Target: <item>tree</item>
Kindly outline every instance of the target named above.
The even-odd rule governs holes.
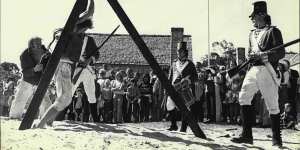
[[[5,82],[6,82],[8,78],[12,78],[14,80],[15,84],[16,84],[18,80],[22,77],[22,73],[21,75],[20,70],[18,66],[14,63],[6,62],[4,62],[0,64],[0,85],[1,91],[0,91],[2,94],[2,90]]]
[[[223,40],[221,41],[217,41],[212,43],[212,48],[218,52],[219,52],[220,57],[217,61],[217,64],[221,64],[226,65],[224,64],[229,64],[230,61],[235,60],[236,60],[236,49],[233,43],[231,42],[225,41],[227,40]],[[221,53],[223,54],[220,54]]]
[[[19,68],[15,63],[4,62],[0,64],[1,66],[1,68],[2,66],[4,70],[12,73],[19,73],[20,69]]]

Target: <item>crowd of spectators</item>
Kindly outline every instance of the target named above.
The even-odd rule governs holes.
[[[100,122],[109,123],[137,122],[164,121],[168,120],[168,114],[165,108],[166,93],[156,75],[151,72],[144,73],[134,72],[133,69],[120,70],[103,68],[98,71],[97,80],[95,82],[96,90],[95,94],[97,99],[97,110],[100,118]],[[236,66],[235,61],[231,61],[225,66],[218,66],[207,68],[203,68],[197,67],[198,79],[195,84],[196,90],[195,97],[198,109],[197,119],[201,122],[208,123],[239,124],[241,122],[238,97],[245,73],[245,70],[230,79],[224,72],[225,70]],[[282,60],[278,68],[282,80],[279,92],[279,101],[282,120],[282,127],[289,128],[294,128],[297,121],[297,106],[299,103],[300,87],[299,89],[300,80],[298,71],[290,69],[290,63],[286,60]],[[73,120],[86,122],[93,121],[90,114],[89,105],[83,84],[80,84],[76,90],[72,99],[72,103],[56,117],[56,120]],[[270,125],[269,116],[261,94],[257,93],[252,104],[255,106],[257,115],[256,123],[261,127],[267,127]],[[15,83],[9,78],[5,84],[1,101],[1,116],[7,116],[9,112],[9,108],[14,97]],[[56,91],[54,83],[50,83],[48,90],[49,96],[53,103],[56,97]],[[179,110],[177,116],[181,116]]]

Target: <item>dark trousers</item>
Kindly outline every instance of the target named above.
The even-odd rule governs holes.
[[[153,94],[152,101],[152,107],[151,112],[152,120],[150,121],[159,121],[163,118],[161,116],[162,114],[162,109],[160,108],[161,104],[161,101],[163,101],[159,99],[159,95],[157,94]]]
[[[103,107],[104,113],[103,122],[110,123],[112,122],[113,114],[113,103],[112,101],[114,100],[110,99],[112,100],[105,100],[104,103],[104,109]]]
[[[202,122],[203,120],[203,113],[204,115],[203,110],[203,101],[197,101],[191,106],[191,110],[194,115],[194,116],[197,121],[198,123],[198,121]]]
[[[185,132],[186,132],[188,125],[188,120],[184,113],[182,113],[182,123],[180,131]],[[194,103],[194,104],[190,106],[190,109],[193,116],[195,117],[196,121],[197,123],[198,121],[198,120],[196,116],[197,116],[198,110],[200,108],[198,108],[196,103]]]
[[[227,117],[229,117],[229,111],[230,113],[229,108],[229,104],[227,103],[222,103],[222,118],[225,123],[227,121]]]
[[[60,111],[58,115],[56,116],[55,120],[57,121],[61,121],[66,119],[69,120],[75,120],[75,114],[73,110],[74,102],[75,104],[75,99],[72,99],[72,101],[64,110]]]
[[[81,121],[82,119],[81,118],[82,108],[77,108],[75,109],[77,116],[76,117],[76,121]]]
[[[83,112],[82,121],[85,122],[89,122],[90,113],[89,104],[88,100],[86,98],[82,98],[82,106]]]
[[[239,116],[240,112],[240,107],[238,103],[230,103],[229,106],[229,113],[230,121],[234,123],[238,122],[237,121],[237,117]]]
[[[83,113],[83,122],[89,122],[90,118],[90,114],[91,114],[94,122],[99,122],[99,118],[97,112],[97,103],[90,104],[87,99],[88,98],[84,98],[82,99]]]
[[[0,106],[1,117],[2,116],[8,116],[9,114],[9,106]]]
[[[127,116],[131,119],[128,121],[133,122],[131,121],[135,122],[139,122],[139,117],[140,117],[139,113],[140,111],[140,107],[137,100],[132,102],[128,105],[127,114]]]
[[[143,96],[141,96],[141,100],[140,105],[141,108],[140,113],[140,121],[149,121],[150,109],[150,102],[149,97]]]
[[[178,126],[177,128],[177,123],[176,123],[178,119],[178,114],[179,114],[177,110],[175,109],[177,108],[174,109],[170,111],[168,111],[168,115],[169,113],[168,118],[171,122],[171,124],[170,128],[176,128],[177,131]]]
[[[123,103],[122,107],[123,121],[126,122],[130,122],[130,117],[128,115],[128,107],[127,106],[129,103],[125,95],[123,95]]]
[[[215,121],[216,119],[216,109],[215,96],[213,92],[208,92],[207,94],[206,92],[207,107],[208,117],[211,121]]]

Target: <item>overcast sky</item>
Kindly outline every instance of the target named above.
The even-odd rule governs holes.
[[[248,36],[249,32],[252,28],[252,24],[248,16],[253,11],[252,0],[210,0],[209,5],[207,0],[119,0],[123,8],[141,35],[142,34],[170,34],[170,27],[183,27],[185,33],[192,36],[194,62],[198,60],[207,53],[208,47],[208,13],[209,11],[210,29],[210,42],[219,41],[224,39],[232,42],[237,47],[248,47]],[[14,62],[19,64],[19,56],[26,47],[29,39],[34,36],[40,36],[43,40],[43,42],[46,46],[51,41],[53,30],[59,27],[63,27],[76,0],[1,0],[1,62],[5,61]],[[299,37],[299,0],[268,0],[268,12],[272,18],[272,24],[281,29],[285,43]],[[95,33],[110,33],[120,22],[109,5],[106,0],[95,0],[94,29],[88,31]],[[116,34],[127,34],[122,24]],[[297,52],[299,51],[299,44],[290,47],[287,49]]]

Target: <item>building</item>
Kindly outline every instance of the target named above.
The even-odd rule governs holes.
[[[97,61],[97,66],[100,67],[105,63],[109,68],[113,68],[117,70],[121,69],[124,70],[129,67],[138,72],[146,72],[151,70],[149,65],[142,55],[137,47],[134,42],[128,34],[116,34],[111,37],[104,45],[99,51],[100,53],[100,57]],[[172,61],[176,60],[177,56],[176,50],[177,44],[182,41],[187,41],[187,47],[189,51],[189,57],[192,61],[192,41],[190,35],[184,35],[184,28],[171,28],[171,35],[141,35],[146,44],[156,60],[163,70],[167,70],[169,67]],[[98,46],[110,35],[108,34],[89,33],[90,36],[94,38]]]

